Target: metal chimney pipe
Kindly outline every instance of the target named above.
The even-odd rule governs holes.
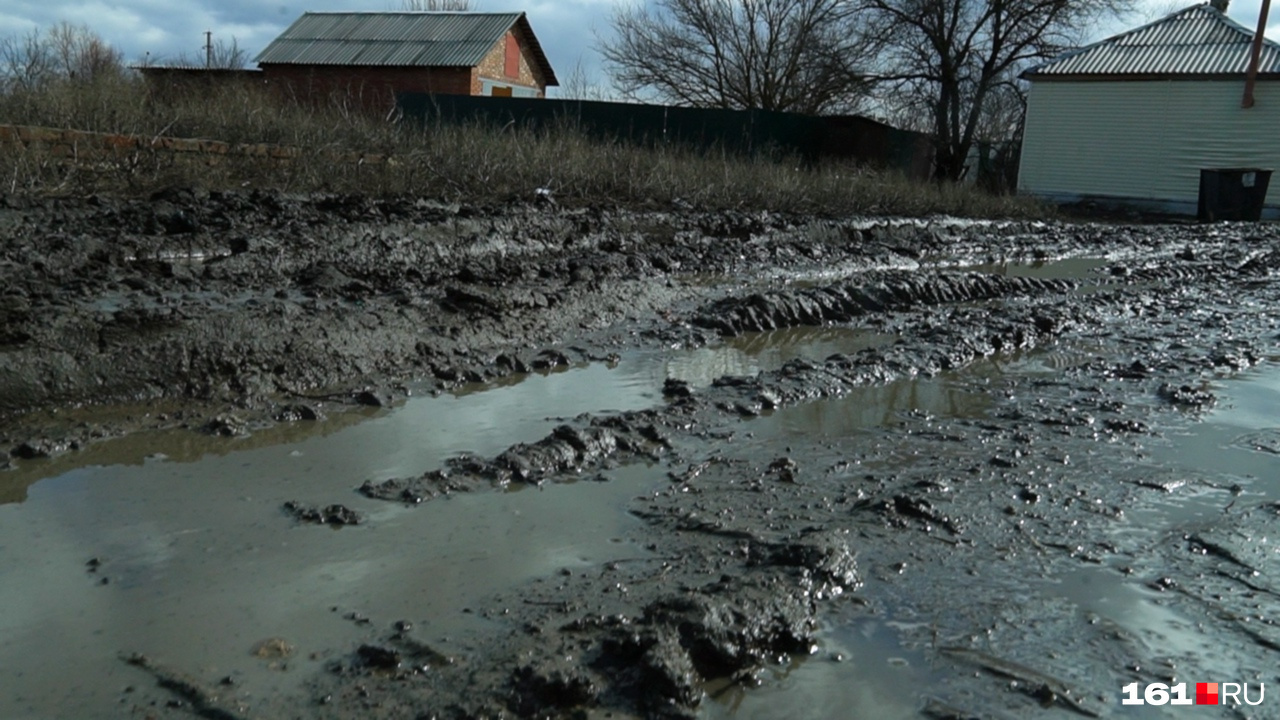
[[[1252,44],[1250,61],[1247,72],[1245,87],[1241,107],[1247,109],[1256,105],[1253,93],[1256,80],[1264,36],[1269,10],[1270,0],[1262,0],[1257,30]]]

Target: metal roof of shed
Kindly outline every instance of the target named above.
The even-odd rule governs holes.
[[[1154,22],[1073,51],[1028,70],[1023,76],[1029,79],[1052,79],[1060,77],[1206,75],[1242,74],[1247,71],[1254,32],[1204,3],[1189,7]],[[1280,45],[1265,38],[1258,69],[1259,74],[1280,73]]]
[[[475,67],[512,26],[519,26],[549,85],[558,85],[555,75],[523,12],[508,13],[442,12],[306,12],[267,46],[254,60],[260,64],[329,65],[423,67]]]

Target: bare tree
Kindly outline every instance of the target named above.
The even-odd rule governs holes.
[[[658,0],[655,8],[638,5],[618,9],[613,16],[614,37],[601,40],[598,47],[618,88],[627,93],[654,93],[665,101],[694,106],[730,108],[755,108],[816,114],[847,108],[861,97],[869,84],[859,67],[871,48],[863,41],[854,0]]]
[[[49,48],[57,74],[62,77],[89,81],[101,77],[121,74],[124,68],[122,52],[110,45],[84,25],[76,26],[63,21],[46,31],[45,41]]]
[[[248,52],[238,46],[238,42],[233,36],[230,43],[220,40],[213,44],[208,56],[208,63],[209,67],[221,69],[244,69],[248,62]]]
[[[992,98],[1008,91],[1017,73],[1031,62],[1057,54],[1083,40],[1083,31],[1101,18],[1115,15],[1131,7],[1133,0],[860,0],[866,9],[866,21],[881,50],[881,79],[887,84],[889,103],[913,104],[927,114],[935,145],[935,177],[954,181],[964,176],[966,159],[980,129]]]
[[[36,28],[23,35],[6,37],[0,40],[0,91],[8,92],[23,91],[34,91],[55,76],[53,57],[43,39],[43,34]]]
[[[237,70],[246,68],[249,59],[248,52],[238,46],[238,41],[233,37],[230,43],[220,39],[207,46],[198,54],[183,52],[175,60],[165,63],[172,67],[191,68],[228,69]]]
[[[402,9],[408,11],[468,11],[473,9],[471,0],[402,0]]]
[[[0,88],[9,91],[31,91],[58,80],[71,80],[89,82],[103,77],[120,76],[124,73],[123,57],[120,51],[107,43],[85,26],[76,26],[64,21],[44,31],[33,30],[23,36],[0,39]]]
[[[562,83],[559,88],[558,97],[562,99],[597,101],[606,101],[611,99],[610,94],[607,89],[599,83],[593,73],[589,73],[584,67],[580,58],[576,63],[567,80]]]

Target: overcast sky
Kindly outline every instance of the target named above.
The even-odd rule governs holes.
[[[182,54],[201,57],[205,30],[212,30],[215,39],[229,42],[233,37],[251,58],[304,11],[379,11],[400,8],[400,0],[152,0],[4,0],[0,7],[0,38],[65,21],[87,25],[112,44],[121,49],[129,63],[142,61],[149,52],[151,60],[173,59]],[[629,0],[478,0],[474,6],[483,11],[525,11],[560,81],[566,81],[580,61],[588,75],[604,83],[605,77],[593,48],[596,32],[608,34],[611,9]],[[1095,40],[1192,4],[1168,0],[1141,0],[1145,9],[1125,23],[1095,30]],[[1233,0],[1227,15],[1248,27],[1256,27],[1260,0]],[[1280,10],[1272,12],[1269,36],[1280,36]]]

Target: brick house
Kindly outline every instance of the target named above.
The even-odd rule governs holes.
[[[394,108],[396,93],[405,92],[544,98],[546,88],[559,83],[524,13],[432,12],[306,12],[255,58],[268,85],[291,96],[319,103],[335,102],[378,110]]]

